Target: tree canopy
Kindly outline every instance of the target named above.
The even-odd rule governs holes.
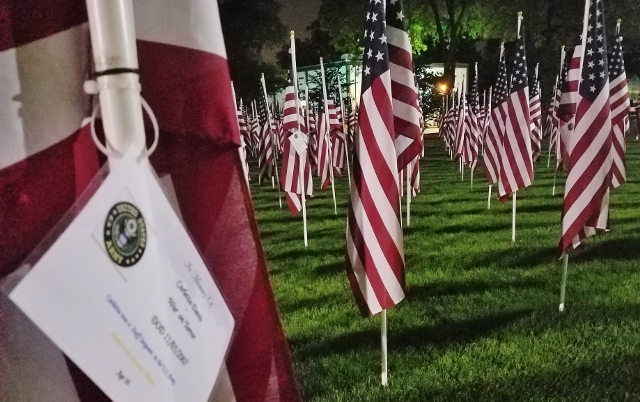
[[[266,45],[279,45],[287,35],[286,28],[282,23],[279,16],[280,4],[277,0],[219,0],[220,17],[225,41],[230,72],[237,94],[245,97],[255,99],[261,96],[260,75],[264,73],[269,92],[282,85],[285,81],[284,73],[274,65],[263,61],[261,52]]]

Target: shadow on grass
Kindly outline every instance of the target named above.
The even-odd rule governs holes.
[[[410,286],[407,291],[408,297],[413,300],[425,301],[433,298],[453,296],[463,296],[490,291],[496,291],[508,289],[546,288],[547,282],[539,279],[527,278],[527,279],[515,281],[483,280],[477,280],[462,282],[439,282],[428,285],[416,286]]]
[[[631,355],[614,357],[604,360],[596,360],[578,365],[574,365],[558,371],[538,375],[518,376],[514,372],[511,378],[497,380],[489,378],[485,380],[468,384],[463,387],[449,388],[440,393],[427,393],[430,401],[465,401],[488,400],[494,401],[549,400],[584,401],[640,401],[640,363],[640,354],[636,353]],[[414,395],[418,398],[426,397],[427,395]]]
[[[334,255],[337,256],[342,256],[344,253],[344,247],[325,249],[327,248],[311,250],[312,249],[305,249],[303,245],[300,249],[290,250],[284,252],[274,253],[273,254],[267,253],[267,262],[285,260],[291,260],[301,258],[307,258],[312,259],[315,257],[325,257]]]
[[[606,240],[597,244],[589,245],[581,249],[579,248],[575,253],[570,256],[570,261],[575,263],[586,262],[596,260],[640,260],[640,238],[626,238],[624,239],[618,239]]]
[[[526,251],[520,248],[488,253],[469,264],[464,267],[465,270],[473,270],[480,266],[496,265],[503,268],[531,268],[543,264],[552,263],[556,261],[556,247],[539,247]]]
[[[469,343],[531,316],[533,310],[526,309],[517,311],[497,313],[475,318],[457,321],[451,320],[443,320],[435,325],[416,326],[403,330],[389,331],[389,342],[397,350],[422,348],[430,346],[445,347],[450,344]],[[292,340],[301,357],[318,357],[339,354],[346,354],[363,350],[371,350],[379,347],[380,333],[378,327],[354,332],[317,342],[311,339]],[[305,343],[310,346],[304,348]]]
[[[341,273],[345,273],[345,281],[346,279],[346,275],[345,264],[344,259],[340,261],[335,263],[330,263],[318,266],[314,268],[314,273],[318,276],[328,276],[335,275]]]
[[[311,309],[328,306],[330,303],[334,303],[340,296],[339,294],[336,293],[328,295],[324,295],[310,298],[298,299],[294,302],[278,302],[278,308],[281,313],[288,314],[301,310]]]

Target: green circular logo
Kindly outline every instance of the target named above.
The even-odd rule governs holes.
[[[137,207],[130,203],[126,202],[121,202],[114,205],[110,210],[106,218],[103,232],[105,246],[108,254],[115,263],[122,267],[130,267],[134,265],[141,259],[146,247],[147,237],[146,225],[143,217]]]

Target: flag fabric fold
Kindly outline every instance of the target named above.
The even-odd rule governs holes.
[[[609,75],[603,0],[590,0],[589,18],[585,20],[586,37],[583,37],[580,75],[581,81],[578,87],[575,125],[569,146],[569,172],[566,180],[562,218],[562,232],[559,248],[560,253],[569,253],[577,247],[582,240],[595,234],[607,230],[608,220],[609,189],[611,185],[611,179],[613,160],[612,149],[612,132]]]
[[[626,153],[626,135],[629,129],[630,123],[630,102],[625,69],[622,45],[622,38],[618,32],[609,64],[610,82],[610,102],[611,112],[613,164],[612,169],[612,188],[616,188],[626,181],[626,169],[625,165]]]
[[[347,221],[347,274],[357,303],[364,316],[375,314],[400,302],[404,297],[405,274],[403,241],[400,220],[397,156],[394,143],[395,139],[391,73],[389,65],[389,57],[384,28],[385,21],[384,3],[371,1],[368,6],[365,36],[365,49],[363,60],[362,88],[359,115],[360,134],[356,137],[353,172],[353,183]]]
[[[533,181],[533,167],[530,130],[531,126],[529,104],[529,90],[526,54],[523,27],[518,33],[518,37],[511,79],[511,88],[507,97],[505,106],[506,114],[505,126],[500,159],[501,166],[499,180],[499,196],[501,201],[505,201],[514,192],[530,186]]]

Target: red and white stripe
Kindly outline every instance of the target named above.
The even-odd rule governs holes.
[[[395,139],[395,145],[399,172],[422,152],[421,139],[422,135],[420,119],[421,115],[418,103],[418,93],[416,87],[412,59],[412,48],[409,36],[406,31],[387,24],[385,29],[387,37],[391,78],[393,104]]]
[[[387,61],[383,58],[369,71],[370,66],[365,63],[366,68],[363,74],[363,90],[360,103],[359,116],[360,135],[356,138],[353,172],[353,182],[346,230],[348,263],[347,268],[348,277],[357,302],[363,315],[372,315],[394,306],[404,299],[405,278],[403,237],[400,219],[399,173],[395,145],[394,119],[391,75]],[[382,53],[387,51],[385,42],[378,42],[384,35],[385,14],[382,3],[370,2],[368,12],[377,14],[381,18],[368,20],[367,27],[373,32],[366,45]]]
[[[609,77],[607,73],[603,78],[604,84],[592,101],[582,95],[578,87],[577,92],[577,105],[575,117],[575,125],[569,145],[569,170],[565,187],[562,221],[562,234],[559,246],[560,252],[569,253],[577,247],[583,239],[608,229],[609,194],[611,183],[611,169],[613,164],[612,145],[612,132]],[[594,40],[592,32],[597,23],[600,30],[603,20],[600,4],[592,3],[589,15],[589,20],[585,20],[585,25],[589,24],[587,38],[583,37],[582,48],[579,57],[584,60],[586,56],[584,51],[595,45],[590,45]],[[587,63],[581,66],[578,76],[582,81],[580,85],[585,85],[583,69],[587,71]],[[606,39],[602,39],[601,49],[606,47]],[[606,49],[604,54],[603,61],[607,64]],[[598,11],[597,16],[594,10]]]
[[[557,169],[561,170],[565,161],[569,163],[569,155],[571,151],[572,136],[575,128],[575,116],[579,97],[578,90],[580,79],[580,66],[582,54],[582,48],[580,45],[575,47],[572,57],[568,62],[568,71],[562,86],[560,99],[557,112],[558,126],[558,134],[556,140],[561,141],[556,145]]]
[[[505,129],[500,156],[501,164],[499,182],[499,196],[501,200],[505,200],[514,192],[530,186],[533,181],[533,167],[531,146],[529,98],[529,88],[526,86],[519,90],[509,93],[505,105],[506,114]]]
[[[531,134],[532,156],[532,160],[535,162],[539,157],[541,153],[542,133],[542,114],[539,87],[536,95],[530,100],[530,104]]]
[[[271,128],[268,121],[262,125],[260,132],[259,153],[259,178],[262,179],[272,176],[272,172],[274,159],[273,150],[274,147],[272,141],[273,136],[271,132]]]
[[[610,85],[610,99],[611,111],[613,164],[612,169],[612,188],[616,188],[626,181],[626,169],[625,165],[626,153],[626,135],[629,129],[630,100],[626,76],[626,72],[623,70],[622,74],[613,79]],[[620,39],[618,46],[622,46]]]
[[[464,101],[465,109],[465,118],[463,124],[464,138],[463,153],[462,157],[465,164],[473,170],[477,164],[479,147],[478,143],[479,139],[479,134],[477,117],[475,112],[468,104],[466,100]]]
[[[317,167],[317,174],[320,179],[320,186],[321,190],[325,190],[329,184],[331,179],[330,174],[331,155],[330,140],[330,133],[329,120],[324,112],[324,108],[321,107],[318,114],[318,120],[317,127],[318,125],[317,140],[317,158],[318,162]]]
[[[351,194],[351,206],[348,217],[347,240],[351,287],[356,287],[370,314],[375,314],[400,302],[404,297],[404,255],[402,231],[399,219],[399,199],[397,161],[395,150],[393,128],[393,113],[391,109],[391,86],[390,73],[386,71],[361,97],[359,116],[360,136],[357,137],[356,148],[357,157],[354,164],[354,185]]]
[[[190,176],[177,183],[179,204],[188,198],[203,210],[183,208],[186,224],[233,313],[236,325],[224,368],[213,392],[213,399],[247,400],[259,395],[262,400],[299,400],[286,344],[267,277],[261,247],[252,234],[255,224],[250,201],[240,169],[238,152],[233,147],[240,144],[217,2],[203,1],[176,2],[133,0],[142,95],[153,109],[163,134],[152,161],[156,170],[160,164],[175,172],[185,165],[177,166],[181,157],[176,149],[194,149],[184,144],[202,144],[206,150],[231,150],[217,152],[218,171],[226,173],[228,181],[212,179],[220,193],[219,201],[195,196],[209,194],[198,181],[210,167],[200,160],[210,158],[211,153],[188,164]],[[90,75],[90,52],[85,0],[8,0],[0,4],[0,167],[0,233],[12,235],[0,237],[0,279],[15,269],[59,220],[98,171],[97,150],[82,122],[92,104],[83,91],[83,83]],[[25,400],[95,401],[96,391],[90,399],[83,391],[96,389],[85,376],[74,385],[61,352],[32,326],[25,329],[13,326],[4,320],[19,317],[17,310],[7,312],[4,296],[0,296],[0,331],[12,341],[0,335],[0,384],[12,384],[6,388],[2,386],[0,399]],[[246,255],[229,259],[208,236],[222,227],[228,227],[230,218],[239,237],[237,247]],[[232,286],[223,271],[233,266]],[[198,227],[197,221],[216,224]],[[13,345],[22,348],[4,353]],[[15,366],[6,356],[18,359]]]
[[[499,181],[501,167],[500,160],[502,149],[502,140],[504,136],[506,115],[506,101],[494,107],[489,115],[488,128],[485,138],[483,150],[483,168],[485,175],[489,184],[493,184]]]

